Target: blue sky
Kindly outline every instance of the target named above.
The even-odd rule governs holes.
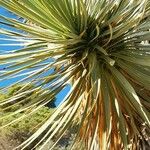
[[[22,47],[16,46],[3,46],[3,44],[11,44],[11,41],[7,41],[2,38],[5,38],[5,36],[0,34],[0,54],[2,54],[2,52],[8,52],[8,51],[20,48]],[[65,87],[56,97],[56,105],[58,105],[65,96],[69,90],[70,88],[70,86],[69,85]],[[22,78],[23,77],[17,77],[19,78],[14,78],[10,80],[0,81],[0,87],[4,87],[12,83],[14,83]],[[5,9],[1,7],[0,8],[0,15],[3,15],[7,17],[13,18],[17,18],[18,17]],[[1,24],[0,23],[0,28],[7,28],[7,29],[9,28],[5,26]],[[6,66],[1,65],[0,66],[0,70],[1,70]]]
[[[7,37],[3,36],[5,35],[0,34],[0,54],[5,51],[9,51],[20,47],[16,46],[13,46],[15,47],[9,46],[2,46],[2,44],[10,44],[11,42],[12,41],[7,41],[2,39]],[[0,15],[4,15],[4,16],[12,18],[16,18],[16,16],[11,13],[3,8],[1,6],[0,8]],[[9,82],[8,80],[3,82],[1,80],[0,84],[0,87],[3,87],[10,84],[10,80]],[[20,79],[18,78],[16,79],[11,80],[11,84],[13,82],[15,82]],[[1,24],[0,23],[0,28],[6,28],[6,26],[5,26]],[[1,65],[0,66],[0,70],[1,70],[6,66]]]

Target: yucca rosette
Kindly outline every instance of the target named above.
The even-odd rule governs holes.
[[[23,48],[13,50],[6,53],[1,51],[0,58],[0,64],[6,66],[4,70],[0,71],[0,80],[11,80],[11,78],[24,77],[14,84],[21,82],[27,83],[22,89],[16,92],[15,96],[5,100],[0,104],[3,109],[21,103],[20,98],[34,91],[39,95],[34,101],[11,114],[13,115],[19,112],[25,112],[22,116],[11,122],[3,127],[27,117],[51,101],[61,91],[69,84],[71,89],[51,117],[47,119],[35,134],[34,134],[17,148],[24,149],[32,144],[34,148],[40,146],[39,150],[43,150],[50,140],[55,136],[57,137],[56,143],[52,144],[50,149],[53,149],[58,140],[62,137],[69,128],[76,126],[78,127],[72,148],[77,148],[89,150],[105,150],[110,149],[115,150],[126,149],[141,149],[141,143],[149,143],[148,139],[150,131],[150,94],[149,96],[150,82],[149,78],[150,72],[150,46],[149,42],[150,38],[150,1],[146,0],[1,0],[0,5],[6,8],[21,18],[19,19],[13,19],[1,15],[1,24],[11,28],[4,28],[0,29],[0,33],[7,36],[7,40],[14,41],[20,40],[22,44]],[[36,141],[37,137],[42,137],[40,140]],[[31,83],[36,86],[30,88]]]

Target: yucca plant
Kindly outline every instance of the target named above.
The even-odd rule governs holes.
[[[26,149],[29,145],[33,145],[33,149],[40,145],[39,149],[43,150],[49,141],[55,136],[57,140],[55,144],[51,145],[52,150],[57,142],[69,128],[75,125],[78,127],[72,148],[81,147],[78,149],[93,150],[101,150],[140,149],[145,144],[149,142],[148,140],[150,131],[150,95],[149,97],[150,82],[149,78],[150,72],[150,22],[149,18],[150,14],[150,0],[1,0],[0,5],[17,15],[18,19],[8,18],[4,16],[0,15],[1,23],[10,28],[1,28],[0,33],[6,35],[4,40],[15,41],[20,41],[24,47],[10,51],[1,51],[0,58],[0,62],[5,68],[0,73],[0,80],[8,80],[20,76],[25,77],[17,82],[25,82],[26,84],[22,89],[16,92],[16,95],[1,102],[0,106],[4,108],[9,105],[9,107],[21,102],[17,100],[33,91],[40,95],[30,105],[25,106],[11,114],[12,115],[22,112],[27,112],[19,118],[3,126],[4,127],[26,117],[30,117],[32,113],[39,109],[50,101],[69,84],[71,89],[51,117],[42,125],[40,129],[27,140],[20,145],[17,149]],[[32,83],[36,87],[29,88]],[[36,140],[38,137],[42,137],[40,140]]]

